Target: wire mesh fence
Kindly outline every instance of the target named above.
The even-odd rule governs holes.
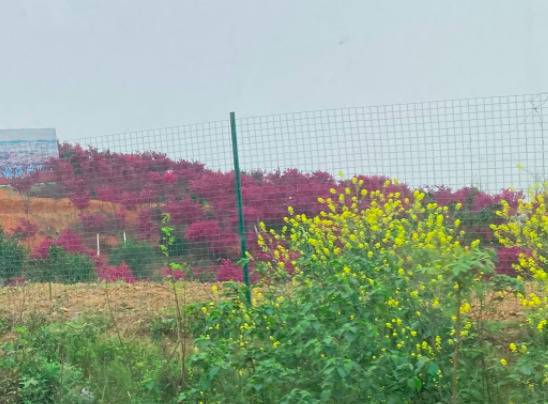
[[[489,192],[496,192],[503,188],[525,189],[532,182],[546,178],[547,150],[545,128],[548,110],[548,94],[541,94],[435,101],[418,103],[324,110],[239,119],[242,161],[246,170],[258,169],[267,170],[295,168],[308,172],[325,171],[334,174],[341,171],[348,175],[378,175],[395,177],[412,186],[448,186],[454,188],[474,186]],[[517,165],[523,165],[527,170],[518,170]]]
[[[74,283],[100,280],[111,281],[160,280],[165,276],[203,281],[241,279],[241,268],[237,263],[240,253],[230,125],[228,120],[89,138],[59,145],[59,158],[51,158],[44,164],[29,163],[26,168],[4,176],[0,200],[0,215],[3,231],[0,242],[0,278],[3,284],[12,285],[28,281]],[[241,118],[236,120],[240,155],[245,233],[252,254],[261,254],[256,245],[258,223],[262,221],[274,229],[283,226],[288,206],[313,217],[321,211],[317,198],[328,195],[330,188],[342,186],[349,177],[359,175],[371,189],[379,188],[387,176],[401,181],[398,189],[405,193],[416,187],[426,188],[432,200],[442,204],[462,202],[470,216],[467,230],[474,236],[494,245],[487,223],[495,218],[500,198],[515,199],[532,184],[546,182],[548,146],[545,126],[548,116],[548,93],[524,95],[436,101],[420,103],[334,109]],[[158,247],[166,241],[162,229],[165,225],[174,228],[168,259]],[[178,270],[167,270],[167,262],[176,260],[183,266]],[[510,269],[512,257],[500,259],[499,266]],[[40,146],[33,145],[27,154],[40,155]],[[170,217],[169,223],[161,223],[165,213]]]

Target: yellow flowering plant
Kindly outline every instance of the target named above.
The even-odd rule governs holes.
[[[526,295],[521,295],[521,301],[524,306],[537,309],[543,311],[545,316],[548,305],[548,215],[546,209],[546,204],[548,197],[548,185],[541,190],[533,193],[528,200],[520,200],[516,212],[512,213],[508,204],[503,201],[501,210],[496,213],[505,219],[505,223],[491,226],[500,244],[506,247],[521,247],[523,251],[514,267],[521,278],[532,279],[536,284],[535,290]]]
[[[327,402],[337,400],[352,402],[490,402],[503,397],[505,386],[496,385],[500,394],[492,391],[500,372],[507,371],[512,366],[501,366],[496,350],[488,343],[482,316],[473,311],[479,299],[481,308],[489,287],[499,291],[513,285],[511,279],[494,275],[494,253],[478,240],[467,237],[450,208],[431,202],[420,189],[406,195],[394,189],[395,181],[387,180],[382,189],[368,190],[359,178],[354,178],[318,200],[325,208],[311,218],[290,206],[282,229],[271,229],[260,223],[258,239],[263,255],[253,263],[262,276],[261,298],[250,307],[244,304],[237,285],[227,299],[208,309],[205,315],[196,307],[192,324],[198,353],[192,357],[194,384],[180,397],[185,400],[221,400],[225,397],[258,402]]]
[[[520,295],[520,302],[528,310],[531,322],[539,332],[543,332],[544,327],[542,325],[548,316],[548,214],[546,210],[546,204],[548,197],[548,184],[541,189],[533,191],[528,200],[520,200],[516,212],[511,212],[508,203],[502,203],[502,209],[496,213],[506,221],[502,224],[491,226],[495,235],[502,246],[522,248],[518,261],[513,265],[518,275],[518,280],[529,281],[530,288],[528,292]]]
[[[496,213],[504,221],[499,224],[493,224],[491,228],[497,240],[503,247],[520,249],[518,260],[513,265],[517,275],[517,281],[524,285],[523,290],[519,295],[519,301],[527,315],[528,325],[528,330],[527,334],[528,344],[521,344],[518,349],[516,342],[511,342],[508,347],[515,362],[515,372],[509,376],[514,380],[527,381],[528,388],[532,393],[540,388],[545,394],[548,388],[548,331],[546,326],[548,322],[548,214],[546,210],[546,204],[548,200],[548,181],[541,186],[531,188],[528,197],[518,201],[517,209],[511,209],[508,203],[502,201],[502,208]]]

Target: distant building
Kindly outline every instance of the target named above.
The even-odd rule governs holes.
[[[33,128],[31,129],[0,129],[0,176],[7,177],[11,177],[30,172],[40,167],[43,163],[49,159],[59,157],[57,138],[55,129],[51,128]]]

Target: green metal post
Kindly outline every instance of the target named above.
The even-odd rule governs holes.
[[[245,294],[246,302],[249,306],[251,303],[251,293],[249,277],[249,272],[247,258],[247,243],[245,231],[245,225],[243,209],[243,205],[241,187],[241,176],[239,164],[236,123],[235,112],[230,112],[230,121],[234,167],[235,187],[236,199],[239,221],[239,231],[241,254],[243,262],[243,278],[246,289],[245,290]]]

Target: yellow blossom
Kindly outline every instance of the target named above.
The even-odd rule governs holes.
[[[471,310],[471,305],[469,303],[465,303],[461,305],[459,309],[460,313],[463,314],[469,313]]]
[[[397,307],[399,304],[400,303],[396,300],[392,298],[390,298],[389,300],[388,298],[387,305],[390,307]]]
[[[541,333],[548,322],[548,320],[544,319],[540,321],[539,322],[537,325],[537,330]]]

